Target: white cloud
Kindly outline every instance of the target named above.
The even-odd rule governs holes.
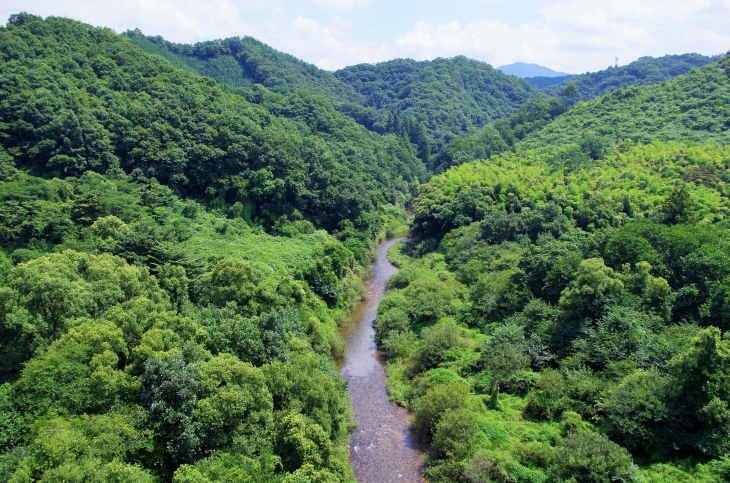
[[[420,60],[461,55],[486,61],[496,66],[519,61],[536,63],[569,72],[605,69],[617,55],[623,65],[641,56],[695,51],[706,54],[722,53],[730,49],[730,0],[486,0],[454,1],[446,5],[440,0],[399,0],[395,2],[364,0],[133,0],[118,2],[94,0],[0,0],[0,17],[25,10],[43,16],[64,16],[121,31],[137,27],[149,35],[161,35],[171,41],[189,43],[233,36],[251,35],[276,48],[327,69],[334,69],[362,62],[375,62],[400,57],[411,57]]]
[[[730,0],[604,0],[597,2],[582,0],[561,0],[541,3],[538,17],[529,22],[512,24],[499,20],[474,20],[464,24],[453,22],[440,24],[416,23],[412,29],[395,40],[395,44],[417,58],[424,59],[442,56],[465,55],[489,62],[496,66],[517,61],[532,62],[569,72],[582,72],[602,69],[611,64],[616,56],[624,64],[646,55],[660,56],[671,53],[700,52],[707,54],[726,52],[730,46],[730,20]]]
[[[440,56],[445,57],[464,55],[486,61],[495,66],[517,61],[532,62],[550,66],[551,58],[545,58],[544,52],[554,50],[562,43],[563,37],[540,23],[531,23],[513,27],[508,24],[491,20],[477,20],[462,26],[457,22],[439,25],[430,25],[423,22],[417,23],[413,29],[395,40],[395,44],[416,59],[428,59]]]
[[[730,0],[603,0],[599,2],[580,0],[561,0],[543,6],[540,10],[545,19],[556,23],[567,24],[572,27],[581,26],[589,26],[599,28],[604,22],[627,22],[636,24],[649,25],[666,21],[682,21],[695,20],[704,17],[730,14]]]
[[[354,8],[364,6],[368,4],[370,0],[312,0],[313,3],[319,6],[343,11],[350,10]]]
[[[395,51],[385,43],[359,43],[352,40],[336,23],[334,27],[321,25],[313,19],[298,17],[291,22],[289,28],[270,32],[271,44],[278,48],[327,70],[335,70],[356,63],[385,61],[396,55]]]
[[[240,6],[229,0],[208,0],[203,4],[198,0],[127,0],[113,3],[94,0],[79,0],[66,2],[3,0],[1,11],[16,12],[24,10],[44,16],[62,16],[77,19],[94,25],[110,27],[118,32],[139,27],[144,33],[154,35],[160,34],[171,40],[178,42],[190,42],[241,35],[259,30],[241,19]]]

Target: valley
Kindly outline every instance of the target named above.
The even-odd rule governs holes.
[[[730,479],[730,148],[730,57],[690,54],[650,57],[540,87],[464,56],[426,60],[396,59],[326,71],[247,36],[182,45],[134,29],[121,33],[69,19],[20,12],[0,28],[0,482],[376,482],[722,482]]]

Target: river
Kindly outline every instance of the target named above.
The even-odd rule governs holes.
[[[377,349],[373,339],[374,331],[373,324],[379,303],[384,293],[385,281],[398,270],[386,259],[388,248],[401,239],[384,241],[378,246],[376,258],[373,263],[371,272],[365,282],[368,293],[367,298],[356,306],[352,313],[349,327],[343,332],[347,345],[344,361],[340,369],[342,376],[348,383],[348,392],[352,401],[357,426],[351,435],[350,460],[357,481],[361,483],[389,483],[393,482],[420,483],[424,481],[422,477],[422,461],[423,451],[410,431],[409,412],[389,401],[386,389],[384,354]]]

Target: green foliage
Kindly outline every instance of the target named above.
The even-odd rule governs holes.
[[[282,415],[282,419],[278,421],[277,448],[282,456],[282,464],[286,470],[293,471],[305,465],[310,465],[321,468],[324,462],[323,458],[328,458],[331,451],[331,445],[326,433],[320,426],[302,415],[296,414]]]
[[[457,166],[478,159],[487,159],[492,156],[512,150],[517,143],[530,133],[540,129],[558,116],[566,111],[567,106],[564,100],[556,97],[548,98],[539,97],[525,102],[514,114],[494,121],[480,129],[476,133],[456,139],[448,143],[434,159],[432,165],[435,172],[442,172],[453,166]]]
[[[550,369],[545,369],[540,375],[534,391],[528,396],[525,412],[535,417],[545,418],[551,420],[561,415],[563,410],[567,407],[567,391],[566,382],[564,376],[558,371]]]
[[[299,355],[289,364],[275,362],[263,367],[267,382],[267,386],[273,397],[274,409],[282,414],[294,411],[300,412],[324,430],[330,440],[335,441],[343,435],[346,429],[348,405],[346,396],[343,391],[344,385],[334,367],[332,362],[310,356]]]
[[[174,463],[193,462],[201,457],[200,422],[194,420],[193,415],[200,390],[201,382],[194,368],[188,364],[180,354],[173,354],[167,362],[156,358],[148,361],[142,378],[144,389],[141,396],[143,403],[148,409],[156,427],[156,432],[164,443],[166,452]]]
[[[159,36],[145,36],[137,29],[123,34],[133,43],[150,53],[163,56],[177,67],[184,68],[212,78],[221,83],[236,87],[252,87],[250,96],[261,95],[262,91],[256,89],[253,85],[258,84],[280,94],[289,94],[299,89],[306,89],[313,93],[324,97],[334,104],[348,101],[362,103],[365,99],[348,85],[338,81],[330,72],[325,71],[292,56],[278,51],[251,37],[236,37],[220,40],[201,42],[191,45],[171,43]]]
[[[336,306],[345,307],[352,305],[354,294],[347,293],[349,288],[342,279],[349,275],[354,267],[354,254],[341,243],[331,242],[325,245],[320,253],[316,254],[313,262],[303,270],[302,277],[317,294],[327,301]]]
[[[233,483],[262,483],[276,480],[274,475],[277,458],[272,457],[264,462],[243,456],[220,452],[214,452],[210,457],[200,460],[193,465],[183,465],[175,471],[173,482],[178,483],[204,483],[216,481],[229,481]]]
[[[413,409],[413,428],[434,446],[426,474],[435,481],[621,481],[688,479],[717,482],[727,477],[730,347],[720,334],[730,326],[729,159],[727,144],[727,57],[658,86],[619,88],[601,99],[570,105],[594,91],[580,76],[563,88],[563,98],[547,98],[481,64],[462,58],[424,62],[402,60],[327,73],[246,37],[183,46],[130,31],[125,37],[76,22],[21,13],[0,30],[0,371],[0,478],[4,481],[353,481],[345,449],[351,417],[343,383],[331,356],[343,349],[336,327],[358,297],[373,241],[404,226],[403,209],[430,168],[442,173],[420,187],[414,203],[413,244],[394,255],[403,271],[390,282],[377,314],[375,341],[391,355],[388,371],[393,397]],[[684,70],[669,61],[705,62],[691,56],[635,66],[660,65],[631,76],[648,83]],[[650,463],[638,471],[626,449]]]
[[[486,403],[488,409],[497,410],[499,409],[499,387],[496,383],[492,389],[491,395],[490,396]]]
[[[247,361],[258,366],[276,361],[289,365],[293,353],[313,351],[328,355],[341,346],[334,324],[346,306],[330,310],[305,281],[293,277],[316,259],[333,274],[338,285],[362,271],[347,248],[321,230],[282,238],[253,232],[245,223],[231,222],[225,234],[215,230],[215,225],[227,219],[205,211],[199,204],[182,203],[163,188],[145,195],[147,186],[86,175],[78,183],[80,193],[87,192],[87,184],[109,183],[115,189],[102,192],[102,200],[124,186],[127,208],[117,216],[102,210],[77,226],[70,217],[69,232],[89,242],[71,244],[74,248],[102,252],[95,254],[57,248],[60,253],[44,254],[40,249],[53,248],[51,239],[14,252],[15,267],[8,267],[3,291],[5,340],[4,378],[17,379],[12,386],[3,386],[3,459],[9,477],[24,464],[28,449],[18,444],[29,434],[31,424],[60,414],[66,417],[82,414],[105,415],[135,401],[144,401],[145,431],[155,431],[155,445],[148,453],[131,455],[128,463],[113,461],[108,469],[141,481],[152,473],[168,480],[179,463],[203,461],[212,453],[230,463],[232,454],[253,474],[285,476],[276,462],[272,395],[263,404],[237,385]],[[300,371],[310,375],[299,390],[316,388],[319,398],[304,415],[326,431],[329,443],[319,449],[329,454],[314,472],[349,479],[340,448],[348,419],[343,384],[331,378],[332,366],[320,361]],[[109,478],[100,462],[83,457],[72,470],[82,479]],[[216,361],[230,393],[216,389],[204,390],[201,379]],[[277,393],[277,403],[304,411],[300,404],[289,399],[297,392],[290,385],[286,391]],[[265,397],[267,389],[260,374],[244,384]],[[57,187],[57,180],[45,181],[23,176],[42,187]],[[190,214],[192,205],[195,217],[180,223],[182,213]],[[105,252],[119,253],[136,265]],[[209,473],[196,463],[194,469],[204,475]],[[29,359],[22,368],[12,362]],[[200,306],[209,301],[223,305]]]
[[[456,460],[460,460],[469,456],[478,439],[479,429],[477,414],[469,409],[464,407],[446,411],[441,417],[436,426],[433,438],[433,446],[447,457]]]
[[[434,322],[445,316],[455,315],[466,292],[460,283],[454,280],[443,281],[433,278],[421,278],[410,284],[403,292],[408,302],[407,310],[414,323],[418,324]]]
[[[104,482],[111,481],[128,483],[157,481],[153,474],[130,461],[151,451],[153,447],[149,432],[140,429],[145,415],[139,408],[132,408],[127,412],[90,416],[83,415],[69,420],[57,417],[38,422],[33,428],[33,432],[26,450],[26,455],[9,481],[13,482],[34,481],[75,481]]]
[[[334,107],[371,131],[394,134],[407,143],[421,161],[430,167],[431,153],[440,151],[443,145],[459,136],[471,133],[491,120],[511,114],[525,101],[538,96],[524,81],[508,76],[486,64],[460,57],[423,62],[401,59],[374,65],[364,64],[353,66],[331,73],[276,50],[250,37],[237,37],[188,45],[171,43],[158,36],[145,36],[138,30],[123,33],[129,40],[149,53],[163,56],[175,66],[213,78],[228,90],[234,91],[254,104],[263,104],[280,97],[271,93],[290,95],[305,90],[325,99]]]
[[[728,325],[728,193],[722,174],[730,167],[724,139],[724,118],[711,100],[726,90],[728,77],[717,73],[718,63],[701,70],[708,83],[704,90],[692,91],[701,76],[696,71],[662,86],[642,89],[620,99],[614,95],[574,106],[551,121],[511,138],[515,153],[492,154],[491,159],[464,164],[433,177],[414,200],[413,241],[409,257],[399,257],[401,272],[391,283],[399,310],[412,303],[419,280],[457,278],[469,292],[453,317],[471,329],[437,362],[441,371],[448,367],[475,391],[460,408],[486,408],[478,420],[483,434],[452,457],[437,449],[426,473],[436,481],[624,481],[658,480],[717,481],[724,453],[727,410],[726,341],[718,336]],[[444,321],[383,316],[383,325],[417,340],[417,350],[390,360],[389,375],[396,377],[399,400],[425,414],[431,366],[419,364],[417,354],[450,342],[444,334],[437,343],[428,338]],[[695,120],[704,115],[704,128],[671,116],[657,117],[656,129],[627,128],[621,117],[647,104],[667,114],[688,98],[697,99]],[[649,144],[612,141],[642,131]],[[552,130],[580,111],[586,124],[562,124],[563,131]],[[688,457],[703,464],[691,468],[678,459]],[[628,451],[638,458],[649,466],[636,468]],[[550,438],[536,435],[540,431],[555,431]],[[683,114],[694,108],[689,105],[679,108]],[[683,129],[671,127],[681,121]]]
[[[549,95],[556,95],[564,89],[568,82],[575,84],[578,100],[585,101],[601,96],[620,88],[625,88],[629,86],[641,86],[657,84],[688,72],[694,68],[700,68],[709,63],[719,59],[715,57],[709,57],[693,53],[691,54],[671,55],[655,58],[647,56],[620,67],[610,67],[600,71],[573,76],[567,81],[541,89]]]
[[[586,230],[622,225],[629,215],[621,210],[626,197],[633,217],[658,216],[665,198],[675,189],[675,178],[700,181],[687,186],[698,220],[718,221],[724,218],[730,208],[722,194],[727,191],[721,177],[713,177],[707,173],[719,173],[726,169],[727,150],[725,146],[708,145],[692,147],[676,143],[650,145],[633,147],[623,152],[614,150],[591,166],[575,170],[554,169],[552,152],[527,151],[520,154],[503,154],[487,162],[475,162],[435,177],[420,189],[419,195],[413,203],[415,213],[413,235],[420,243],[434,238],[438,243],[450,230],[484,220],[483,237],[493,243],[519,239],[520,234],[528,235],[535,242],[540,233],[550,232],[557,239],[574,223]],[[632,200],[642,200],[637,207]]]
[[[0,428],[2,437],[0,439],[0,454],[6,453],[10,449],[11,449],[19,443],[25,429],[25,421],[23,416],[16,406],[15,408],[12,385],[7,383],[0,386]]]
[[[586,431],[578,431],[569,434],[556,448],[554,459],[550,469],[550,474],[556,481],[563,482],[579,481],[583,482],[628,481],[638,481],[637,469],[632,463],[631,457],[626,450],[612,442],[605,436],[597,433]]]
[[[692,201],[689,191],[685,186],[681,186],[672,191],[661,206],[660,210],[664,218],[664,222],[668,224],[691,223],[697,221],[696,206]]]
[[[368,226],[365,214],[378,210],[383,201],[403,205],[416,183],[426,175],[423,166],[395,136],[384,137],[368,132],[320,98],[302,91],[286,97],[269,93],[259,106],[238,95],[226,93],[211,80],[174,67],[168,62],[145,52],[109,30],[97,29],[65,19],[49,17],[3,31],[6,43],[15,39],[34,48],[15,55],[1,55],[3,95],[0,124],[12,126],[3,142],[5,151],[12,153],[16,166],[46,176],[80,176],[89,170],[151,183],[143,204],[151,208],[165,204],[166,187],[186,196],[194,196],[218,207],[239,205],[241,216],[272,227],[278,218],[298,210],[317,225],[334,231],[345,218],[362,228],[380,230],[379,226]],[[123,204],[110,205],[94,202],[114,187],[109,183],[100,183],[72,211],[72,218],[91,223],[101,210],[123,210]],[[34,223],[38,229],[60,229],[40,221]],[[58,217],[58,213],[48,213],[46,217]]]
[[[673,362],[672,373],[676,382],[670,390],[667,400],[669,415],[665,431],[672,427],[682,428],[679,439],[674,439],[674,445],[688,445],[706,455],[717,457],[727,453],[727,441],[724,436],[730,416],[727,404],[729,395],[728,388],[727,360],[730,355],[730,349],[726,340],[721,340],[718,329],[711,327],[702,331],[694,341],[692,347],[689,351],[678,356]]]
[[[646,57],[626,66],[572,77],[563,83],[549,87],[544,91],[556,97],[534,99],[521,106],[518,112],[508,118],[496,120],[470,136],[451,141],[435,159],[433,163],[436,172],[477,159],[483,159],[508,150],[537,149],[560,146],[568,148],[561,157],[570,164],[581,164],[580,160],[601,159],[608,145],[626,145],[627,140],[644,144],[657,141],[687,141],[703,143],[726,140],[727,127],[721,99],[727,94],[727,77],[722,74],[728,58],[706,57],[696,54],[686,54],[679,56],[667,56],[657,59]],[[574,106],[564,115],[568,106],[578,100],[588,101]],[[569,85],[576,88],[563,92]],[[636,86],[647,86],[640,91]]]
[[[730,83],[724,71],[730,59],[724,56],[720,61],[711,63],[663,83],[641,87],[631,86],[617,89],[603,97],[576,104],[567,112],[545,127],[526,136],[521,145],[522,149],[536,148],[577,143],[587,128],[614,145],[626,144],[627,140],[646,144],[657,141],[682,141],[692,143],[727,143],[726,112],[722,101],[727,95]]]
[[[525,273],[519,270],[503,270],[482,274],[470,288],[469,294],[472,302],[471,313],[477,321],[486,322],[502,319],[507,316],[522,309],[532,296],[525,284]]]
[[[653,374],[647,371],[641,370],[633,373],[622,379],[619,385],[611,388],[602,404],[602,409],[606,415],[605,420],[607,427],[607,432],[613,439],[629,449],[635,450],[643,446],[648,452],[655,449],[655,436],[654,431],[660,427],[662,422],[667,417],[667,410],[662,396],[666,388],[667,381],[657,374]]]
[[[453,361],[452,358],[459,349],[466,348],[469,343],[464,330],[456,324],[446,322],[434,325],[428,328],[424,329],[420,335],[421,343],[420,347],[414,355],[415,362],[419,372],[422,371],[435,368],[443,364]]]
[[[571,102],[580,96],[579,90],[574,80],[572,79],[560,86],[559,92],[559,96],[567,102]]]
[[[3,337],[2,350],[10,361],[22,362],[66,332],[76,317],[97,317],[112,306],[138,296],[159,300],[166,298],[146,269],[130,266],[120,258],[109,255],[91,255],[68,250],[63,252],[35,259],[17,266],[7,274],[5,287],[0,288],[0,297],[5,308],[0,320]]]
[[[460,56],[453,58],[419,62],[407,59],[399,59],[373,65],[365,64],[348,67],[336,72],[335,76],[346,84],[353,86],[356,91],[366,97],[368,106],[397,113],[388,120],[386,130],[398,132],[399,115],[411,116],[422,123],[429,137],[433,139],[435,152],[440,151],[441,146],[456,137],[470,133],[493,119],[511,114],[525,101],[536,96],[527,83],[514,77],[506,75],[486,64]]]
[[[424,437],[432,436],[437,426],[447,410],[453,410],[463,406],[467,403],[469,392],[468,386],[461,383],[453,383],[449,384],[438,384],[428,390],[423,397],[421,397],[413,413],[412,419],[413,429]]]
[[[410,321],[408,312],[406,306],[406,299],[401,291],[389,290],[381,300],[378,309],[378,314],[375,320],[375,333],[374,340],[378,345],[382,345],[386,339],[395,335],[406,331],[410,326]]]
[[[624,284],[611,268],[606,267],[602,259],[594,258],[584,260],[580,263],[573,282],[563,291],[558,305],[570,317],[575,319],[594,318],[601,315],[605,304],[609,303],[620,295],[624,288]]]
[[[63,414],[79,415],[86,413],[97,413],[107,411],[120,403],[130,401],[139,388],[139,381],[120,370],[129,356],[121,330],[109,322],[85,320],[78,320],[69,331],[51,344],[45,352],[27,362],[20,377],[14,386],[14,396],[16,407],[22,407],[30,420],[54,411]]]
[[[255,455],[259,452],[268,450],[268,433],[272,422],[273,398],[267,389],[265,376],[261,371],[229,354],[221,354],[208,360],[195,363],[195,370],[200,382],[199,398],[193,413],[193,419],[200,424],[202,449],[205,455],[211,450],[228,449],[243,454]]]

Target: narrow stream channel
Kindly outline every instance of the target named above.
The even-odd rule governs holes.
[[[343,334],[347,342],[347,349],[343,364],[340,369],[342,376],[348,383],[348,392],[352,401],[357,427],[351,435],[350,460],[357,481],[361,483],[388,483],[393,482],[420,483],[424,481],[422,477],[422,450],[411,434],[408,411],[389,401],[387,396],[384,357],[373,341],[374,330],[373,325],[378,305],[384,293],[385,281],[398,270],[386,259],[388,248],[401,239],[387,240],[378,246],[377,257],[373,262],[372,270],[365,283],[369,296],[352,310],[350,327]]]

